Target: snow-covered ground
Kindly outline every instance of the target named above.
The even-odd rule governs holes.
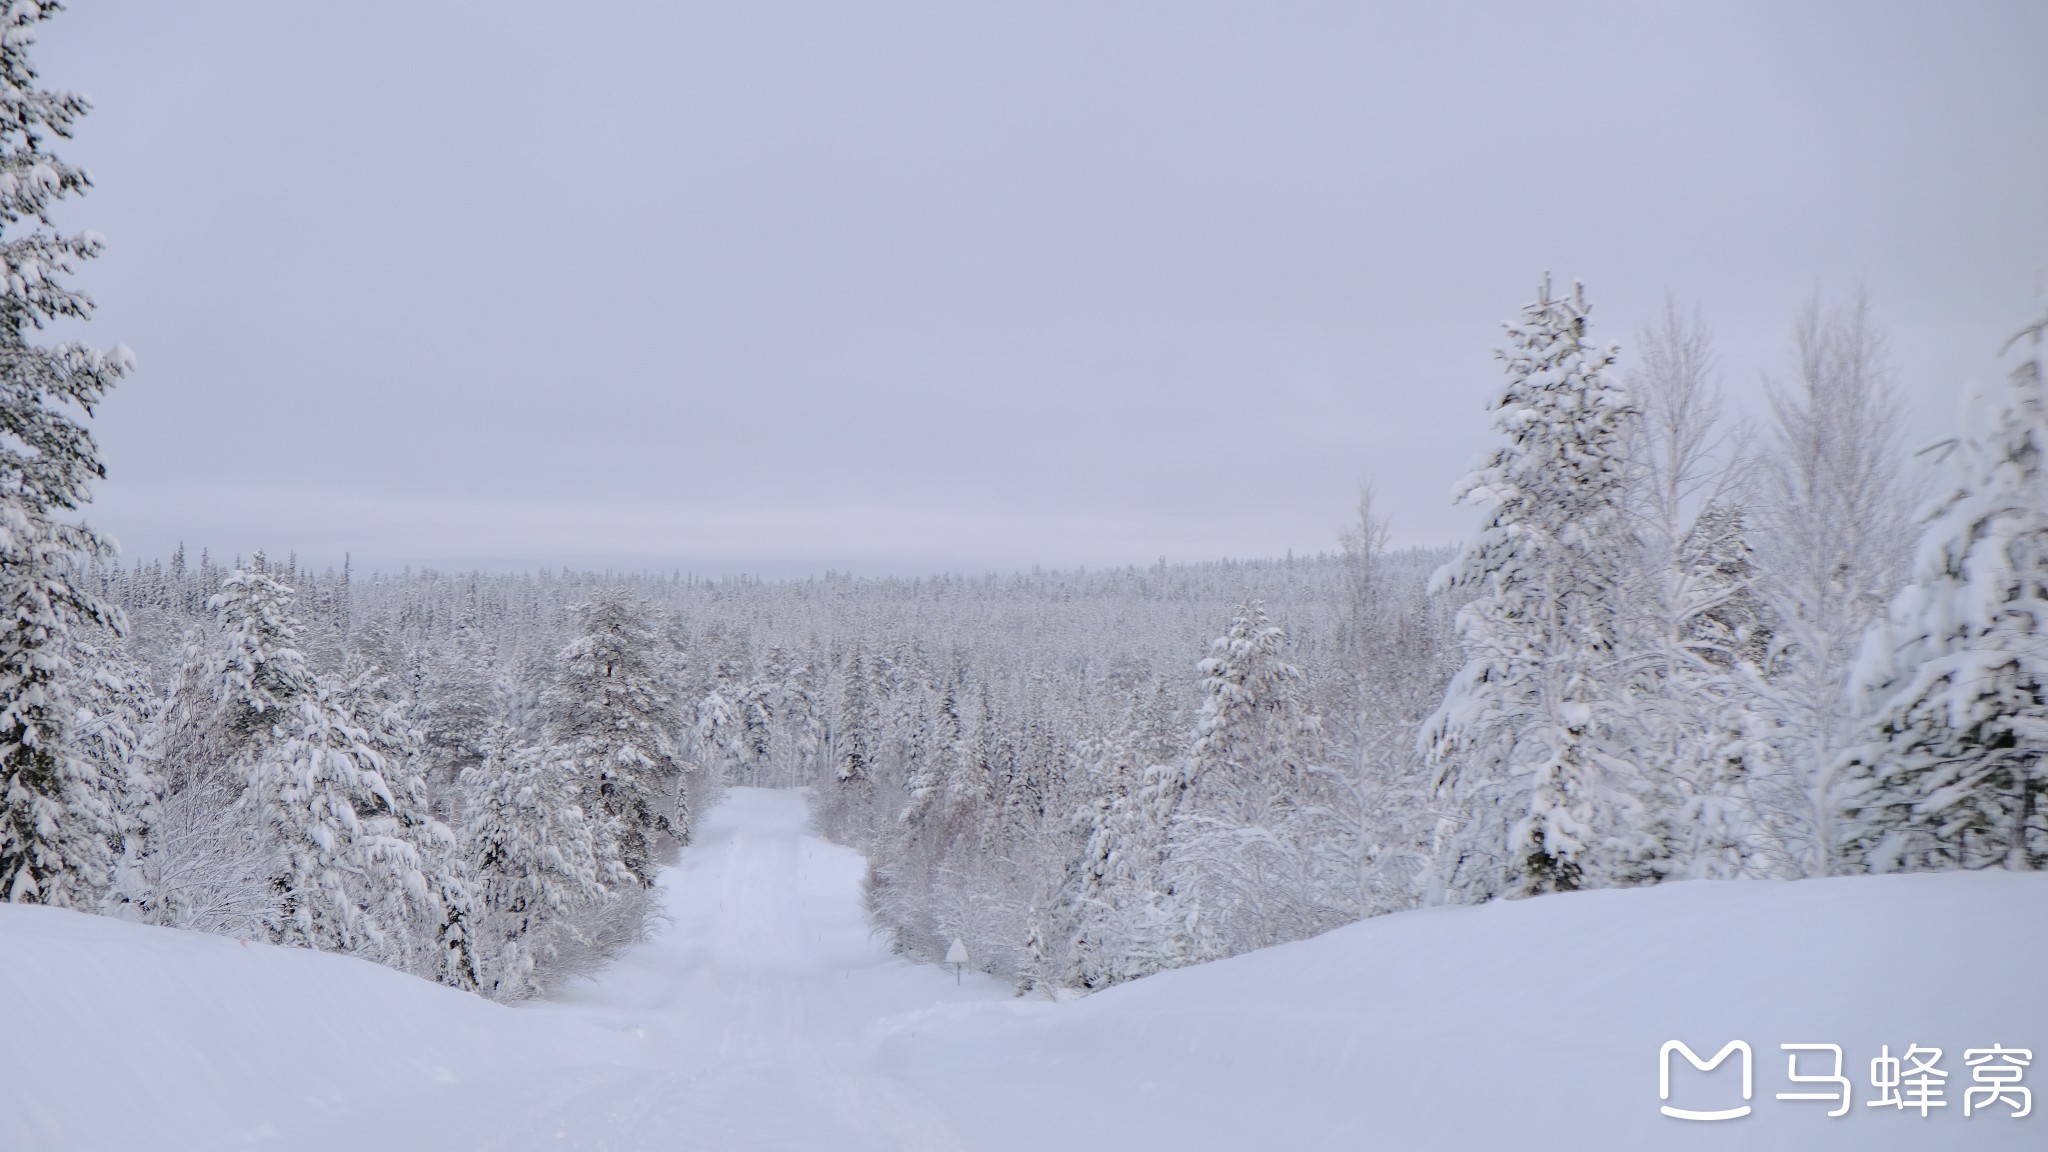
[[[2004,1106],[1964,1118],[1965,1047],[2031,1047],[2048,1065],[2048,876],[2003,873],[1846,879],[1794,884],[1681,884],[1386,917],[1285,947],[1146,980],[1073,1003],[1015,1000],[998,982],[899,962],[871,938],[859,901],[859,856],[806,835],[801,793],[735,789],[664,881],[672,925],[602,974],[549,1002],[506,1009],[359,961],[27,907],[0,907],[0,1149],[591,1149],[1502,1148],[2032,1148],[2048,1146],[2048,1105],[2017,1121]],[[1739,1038],[1755,1051],[1752,1115],[1714,1124],[1659,1115],[1657,1049],[1674,1038],[1706,1055]],[[1870,1061],[1881,1045],[1942,1047],[1948,1104],[1928,1117],[1871,1107]],[[1781,1043],[1839,1043],[1855,1096],[1848,1116],[1831,1120],[1828,1103],[1776,1101],[1787,1084]],[[1736,1058],[1709,1077],[1678,1062],[1670,1104],[1705,1109],[1741,1104]],[[2022,1083],[2048,1089],[2048,1067],[2033,1066]],[[1802,1072],[1831,1060],[1808,1052]]]

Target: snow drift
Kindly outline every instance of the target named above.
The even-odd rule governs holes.
[[[1393,915],[1211,965],[1166,973],[1071,1004],[935,1010],[881,1037],[880,1052],[902,1072],[930,1081],[990,1149],[1048,1147],[1079,1138],[1110,1148],[1517,1148],[2039,1148],[2048,1137],[2048,1114],[2012,1120],[2005,1106],[1963,1117],[1964,1050],[2002,1044],[2048,1058],[2048,986],[2038,976],[2048,945],[2048,875],[1990,873],[1840,878],[1796,883],[1688,883]],[[1670,1119],[1660,1113],[1658,1049],[1673,1038],[1709,1058],[1729,1040],[1746,1040],[1754,1053],[1752,1114],[1719,1124]],[[1912,1046],[1942,1047],[1949,1105],[1930,1116],[1871,1106],[1870,1058]],[[1854,1097],[1848,1116],[1828,1118],[1826,1103],[1778,1101],[1775,1093],[1813,1088],[1787,1082],[1784,1043],[1840,1044]],[[1704,1076],[1675,1055],[1672,1104],[1700,1109],[1741,1102],[1732,1066]],[[2048,1086],[2048,1069],[2029,1071],[2036,1092]]]

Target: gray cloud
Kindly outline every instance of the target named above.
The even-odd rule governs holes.
[[[1792,317],[1806,296],[1867,286],[1922,424],[1941,424],[1964,379],[1994,376],[1993,351],[2029,308],[2048,245],[2041,110],[2048,107],[2048,10],[2037,4],[1616,6],[1113,5],[275,4],[84,3],[52,24],[40,59],[50,80],[91,94],[99,107],[66,153],[89,164],[101,186],[66,218],[108,234],[112,248],[84,277],[104,306],[90,337],[133,345],[142,365],[100,424],[112,472],[93,514],[139,556],[179,541],[383,563],[607,564],[716,571],[915,571],[1269,554],[1329,547],[1363,477],[1374,476],[1402,541],[1448,541],[1470,523],[1446,492],[1487,439],[1497,331],[1546,269],[1585,280],[1606,334],[1625,343],[1669,293],[1702,308],[1720,332],[1731,393],[1780,365]]]

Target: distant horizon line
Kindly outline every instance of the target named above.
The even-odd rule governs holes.
[[[528,577],[562,579],[657,580],[678,584],[862,582],[978,581],[1114,573],[1138,573],[1186,568],[1279,567],[1298,563],[1319,565],[1342,561],[1343,552],[1329,549],[1264,557],[1222,557],[1200,560],[1169,560],[1163,556],[1144,566],[1135,563],[1049,567],[1038,564],[1006,570],[991,567],[976,573],[961,569],[943,569],[917,574],[863,574],[833,566],[801,575],[771,575],[756,571],[704,572],[677,566],[638,568],[538,564],[502,567],[404,563],[394,568],[352,566],[352,553],[345,552],[340,566],[330,562],[323,567],[299,563],[295,549],[279,560],[263,549],[234,555],[232,564],[212,559],[210,546],[201,546],[195,559],[182,543],[169,555],[129,559],[119,555],[90,563],[93,569],[130,573],[152,567],[169,569],[184,551],[188,573],[210,568],[225,573],[250,570],[250,562],[260,555],[274,568],[315,577],[351,578],[455,576]],[[1399,556],[1453,551],[1458,544],[1411,545],[1386,547],[1384,555]]]

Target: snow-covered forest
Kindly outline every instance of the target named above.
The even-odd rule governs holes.
[[[1880,375],[1881,338],[1862,308],[1800,320],[1797,367],[1758,438],[1720,417],[1704,328],[1675,314],[1628,360],[1597,340],[1582,293],[1545,288],[1506,331],[1496,447],[1461,489],[1487,522],[1457,554],[1389,550],[1368,497],[1335,555],[1275,561],[969,578],[761,581],[613,575],[306,572],[290,558],[185,556],[130,565],[54,551],[43,570],[80,609],[43,624],[47,696],[63,700],[52,785],[15,771],[6,876],[13,898],[94,907],[154,922],[355,953],[498,998],[522,997],[594,964],[646,931],[654,872],[723,783],[811,788],[820,829],[868,856],[870,910],[905,954],[937,961],[953,938],[1019,990],[1087,990],[1422,905],[1691,878],[1806,877],[1858,871],[2038,867],[2047,849],[2038,614],[2048,569],[2047,411],[2036,323],[2018,336],[2011,380],[1976,403],[1973,429],[1939,447],[1940,495],[1914,520],[1917,474]]]
[[[52,206],[91,184],[53,151],[88,105],[40,86],[27,54],[45,9],[13,4],[0,21],[0,423],[0,898],[358,956],[502,1001],[529,997],[597,967],[651,930],[657,875],[725,785],[809,788],[820,831],[866,856],[869,911],[900,953],[937,962],[953,940],[1020,992],[1084,992],[1406,909],[1681,879],[1800,878],[1863,872],[2039,867],[2048,856],[2048,394],[2041,318],[2014,335],[2006,380],[1971,402],[1969,427],[1931,449],[1902,426],[1873,309],[1860,300],[1791,318],[1791,365],[1761,413],[1723,411],[1710,328],[1679,309],[1617,349],[1579,288],[1546,282],[1505,328],[1491,448],[1457,492],[1484,520],[1462,549],[1395,550],[1369,496],[1331,554],[1278,560],[923,579],[702,580],[671,575],[309,571],[290,556],[121,558],[82,521],[91,483],[106,473],[87,422],[131,364],[126,350],[39,340],[46,325],[88,319],[92,302],[69,282],[100,241],[56,227]]]

